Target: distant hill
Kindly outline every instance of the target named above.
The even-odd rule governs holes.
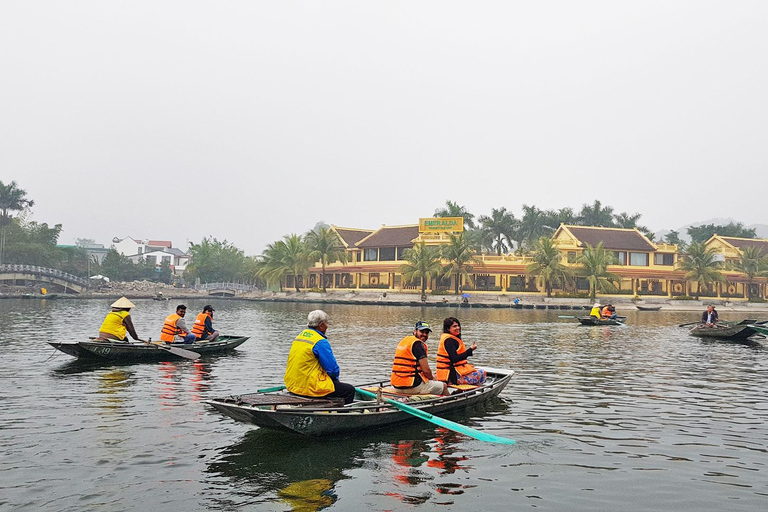
[[[739,222],[731,218],[714,218],[703,221],[692,223],[675,229],[680,235],[681,238],[689,242],[690,238],[687,234],[687,228],[693,226],[698,226],[706,224],[726,225],[732,222],[735,223]],[[745,228],[750,229],[755,229],[756,235],[759,238],[768,238],[768,224],[752,224],[750,225],[745,225]],[[671,231],[669,230],[661,230],[657,232],[656,231],[654,240],[659,241]]]

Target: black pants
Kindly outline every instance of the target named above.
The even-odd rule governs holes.
[[[345,404],[349,404],[353,402],[355,393],[355,389],[353,385],[334,380],[333,381],[335,388],[333,392],[324,397],[340,398],[344,399]]]

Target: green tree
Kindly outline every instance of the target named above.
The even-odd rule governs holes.
[[[505,207],[497,209],[492,207],[491,216],[480,216],[479,220],[483,234],[483,238],[486,246],[495,251],[499,256],[508,249],[512,249],[512,242],[515,231],[516,220],[513,214],[507,212]]]
[[[530,274],[537,277],[542,281],[548,297],[551,297],[553,285],[558,285],[563,286],[572,275],[571,270],[566,266],[562,264],[562,256],[560,252],[552,239],[548,237],[541,237],[536,243],[532,256],[533,262],[527,266],[526,270]]]
[[[122,281],[126,280],[133,270],[133,264],[127,257],[121,254],[114,249],[110,249],[102,260],[101,267],[102,274],[114,281]]]
[[[581,267],[580,274],[588,279],[590,290],[590,299],[594,301],[598,291],[605,292],[612,292],[616,289],[612,281],[616,280],[617,276],[607,271],[607,267],[616,263],[614,254],[603,247],[603,242],[599,242],[594,248],[589,243],[576,260]]]
[[[445,208],[439,208],[435,210],[434,215],[436,217],[462,217],[464,220],[464,227],[472,229],[476,228],[474,221],[474,215],[468,212],[464,206],[461,206],[447,199]]]
[[[761,249],[755,246],[745,246],[742,249],[738,260],[731,264],[731,268],[746,275],[748,280],[747,297],[749,300],[751,297],[751,289],[755,277],[764,276],[768,273],[768,259]]]
[[[190,261],[185,271],[185,280],[200,279],[202,283],[229,282],[243,280],[243,275],[245,257],[242,251],[226,240],[220,241],[214,237],[206,237],[199,244],[191,243],[189,249]]]
[[[687,245],[685,241],[680,237],[680,232],[672,230],[663,237],[663,241],[668,244],[677,245],[679,250],[684,252]]]
[[[6,230],[12,223],[12,213],[19,212],[31,207],[34,205],[34,201],[28,198],[25,190],[18,188],[17,183],[13,181],[6,185],[0,180],[0,264],[2,264],[6,241]]]
[[[426,289],[427,283],[430,278],[436,278],[442,273],[442,267],[439,250],[435,247],[426,246],[424,242],[421,242],[412,248],[405,251],[404,257],[406,261],[400,268],[403,278],[406,283],[412,283],[420,279],[421,287],[421,294],[423,300],[426,296]]]
[[[322,286],[323,292],[326,292],[326,265],[337,262],[347,263],[347,254],[336,233],[325,227],[321,227],[307,233],[306,240],[308,247],[310,261],[320,261],[322,266]]]
[[[727,281],[721,272],[722,266],[721,262],[717,260],[717,254],[714,249],[706,247],[703,243],[693,242],[687,248],[679,262],[678,267],[682,271],[686,272],[685,276],[686,280],[698,283],[697,289],[695,297],[698,301],[701,289],[709,283],[719,283]]]
[[[449,243],[443,246],[441,250],[443,259],[448,262],[443,269],[443,275],[451,278],[455,278],[455,292],[458,296],[460,289],[460,285],[463,277],[471,283],[471,276],[468,274],[473,270],[473,266],[482,264],[476,258],[476,253],[469,244],[464,234],[449,234]]]
[[[262,264],[258,274],[262,278],[270,285],[278,284],[282,291],[282,278],[287,275],[294,275],[295,292],[299,292],[299,276],[307,276],[311,264],[307,245],[299,235],[293,234],[286,236],[281,240],[268,245],[262,256]]]
[[[591,226],[610,227],[614,226],[613,217],[613,208],[608,206],[603,207],[599,200],[595,200],[592,205],[584,204],[583,205],[578,217],[578,224],[586,226]]]
[[[519,237],[521,242],[519,249],[521,252],[523,248],[523,242],[527,246],[535,245],[539,238],[552,233],[552,229],[548,224],[548,220],[547,213],[534,206],[522,205],[523,213],[519,229],[521,233]]]
[[[756,238],[756,233],[755,229],[748,229],[744,227],[742,223],[737,223],[731,222],[726,225],[705,224],[698,226],[692,226],[686,229],[693,242],[705,242],[715,234],[722,236],[745,238]]]
[[[545,213],[546,218],[545,223],[552,231],[556,230],[561,224],[571,225],[577,223],[577,218],[573,211],[573,209],[569,207],[565,207],[558,210],[547,210]]]

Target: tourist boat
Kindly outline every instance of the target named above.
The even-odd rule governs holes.
[[[177,360],[182,358],[168,350],[165,345],[135,343],[119,341],[100,341],[90,340],[88,341],[62,342],[49,342],[50,345],[61,351],[78,358],[123,361],[152,361]],[[225,352],[242,344],[250,338],[242,336],[220,336],[215,342],[203,341],[190,344],[181,344],[172,346],[198,353],[202,355]]]
[[[756,331],[757,335],[761,337],[767,337],[768,335],[768,328],[764,325],[754,324],[750,324],[749,327]]]
[[[330,434],[365,431],[403,422],[419,419],[382,400],[365,398],[357,392],[353,403],[346,405],[339,399],[313,399],[300,397],[290,393],[282,386],[248,394],[231,396],[205,401],[218,411],[237,420],[266,428],[310,436],[320,436]],[[389,381],[366,384],[359,387],[367,391],[380,393],[382,397],[401,402],[421,411],[435,415],[476,405],[498,395],[511,379],[515,371],[485,368],[487,375],[486,383],[479,386],[458,386],[450,396],[420,395],[412,396],[397,394],[395,389],[389,386]]]
[[[627,317],[625,316],[618,316],[614,319],[610,318],[599,318],[592,316],[586,316],[584,317],[578,317],[577,319],[581,325],[587,325],[591,326],[602,325],[624,325]]]
[[[661,306],[637,305],[636,304],[636,308],[640,311],[659,311],[661,308]]]
[[[745,320],[735,323],[724,321],[718,322],[715,326],[709,327],[702,324],[698,324],[691,328],[689,332],[692,336],[704,338],[710,338],[737,341],[742,341],[761,333],[758,330],[761,326],[754,325],[757,320]]]

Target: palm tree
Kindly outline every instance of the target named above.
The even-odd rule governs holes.
[[[609,291],[616,291],[612,281],[618,278],[613,274],[608,272],[607,267],[616,261],[613,253],[603,248],[603,242],[600,242],[594,247],[586,243],[586,247],[576,260],[581,265],[581,269],[580,273],[588,280],[590,287],[590,299],[594,301],[598,290],[602,292]]]
[[[326,282],[325,273],[326,265],[339,261],[346,265],[347,259],[347,255],[345,250],[341,243],[337,234],[326,227],[319,227],[321,228],[308,232],[306,239],[308,245],[310,261],[320,261],[322,266],[322,286],[323,292],[326,292]]]
[[[559,210],[547,210],[545,213],[545,225],[549,227],[553,231],[557,229],[562,224],[574,224],[577,220],[572,208],[568,207],[564,207]]]
[[[306,244],[298,234],[285,235],[281,240],[268,245],[262,256],[261,268],[257,274],[269,284],[279,284],[282,291],[282,278],[289,273],[294,276],[295,291],[299,293],[298,277],[302,275],[306,276],[311,264]]]
[[[495,249],[499,257],[507,248],[512,249],[512,239],[514,235],[516,219],[513,214],[507,212],[505,207],[497,209],[492,208],[491,212],[491,216],[480,216],[479,220],[482,226],[482,231],[487,245],[491,250]]]
[[[12,180],[7,186],[0,180],[0,264],[2,264],[2,259],[5,247],[6,235],[6,228],[12,223],[12,213],[21,211],[34,205],[34,200],[27,199],[25,190],[18,188],[17,183]]]
[[[522,205],[523,215],[521,222],[519,239],[523,240],[529,245],[535,245],[536,241],[542,236],[551,234],[552,229],[548,224],[547,213],[534,206]],[[522,250],[522,246],[518,248]]]
[[[731,266],[734,270],[738,271],[746,275],[748,280],[747,297],[749,300],[751,293],[751,288],[755,277],[760,276],[765,276],[768,269],[768,260],[761,249],[755,246],[746,246],[741,249],[741,253],[738,260],[734,262]]]
[[[533,262],[527,266],[526,271],[530,274],[539,277],[543,282],[548,297],[551,297],[553,284],[561,285],[565,283],[572,274],[571,270],[561,263],[562,257],[560,252],[551,238],[545,237],[540,237],[536,244],[533,255]]]
[[[599,200],[595,200],[592,205],[584,204],[583,205],[578,217],[578,221],[580,225],[589,226],[595,226],[610,227],[614,225],[613,218],[613,208],[608,206],[603,207]]]
[[[443,275],[450,278],[455,276],[455,292],[458,296],[462,276],[471,282],[469,272],[473,271],[473,266],[482,264],[475,258],[476,254],[469,244],[463,233],[457,235],[449,234],[449,243],[442,247],[442,257],[449,262],[443,267]]]
[[[435,217],[462,217],[464,220],[464,227],[473,229],[476,227],[474,221],[474,214],[469,213],[465,207],[461,206],[454,202],[447,200],[446,203],[446,207],[436,209],[434,213]]]
[[[712,248],[707,249],[704,243],[694,242],[688,246],[679,263],[679,269],[684,271],[686,280],[698,283],[695,299],[698,300],[701,289],[709,283],[720,282],[724,282],[725,279],[721,272],[722,264],[717,259],[716,251]]]
[[[426,289],[427,283],[430,278],[437,278],[443,269],[440,260],[440,254],[438,248],[426,246],[424,242],[421,242],[412,248],[405,250],[404,257],[407,262],[400,266],[400,270],[406,283],[411,283],[418,279],[421,283],[421,295],[423,301],[426,297]]]

